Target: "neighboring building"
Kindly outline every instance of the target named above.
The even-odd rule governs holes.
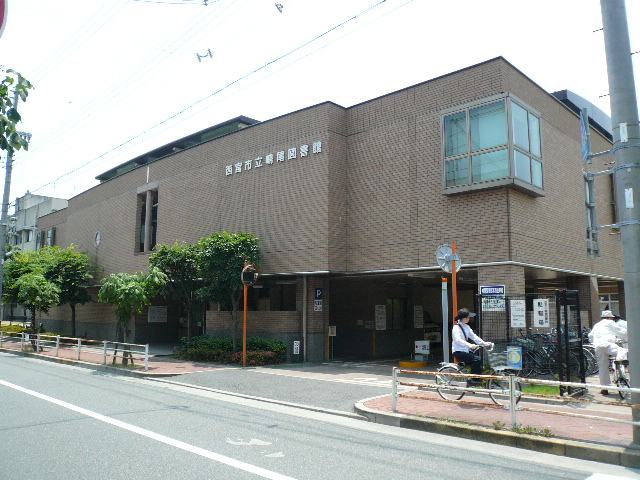
[[[157,244],[192,243],[217,231],[249,232],[259,236],[263,257],[260,280],[250,291],[249,334],[282,338],[293,352],[294,342],[301,341],[301,353],[294,359],[326,360],[329,326],[337,328],[332,347],[336,357],[383,357],[413,353],[413,341],[423,337],[421,321],[441,323],[441,271],[434,256],[439,246],[456,242],[463,264],[458,280],[459,305],[472,308],[480,286],[504,285],[508,296],[567,288],[579,290],[584,323],[597,319],[600,292],[623,298],[621,248],[618,236],[602,234],[597,247],[600,258],[587,253],[583,167],[596,171],[606,170],[602,156],[584,167],[581,161],[580,121],[575,112],[500,57],[348,108],[327,102],[259,123],[243,116],[170,144],[124,164],[98,177],[103,183],[69,200],[69,208],[38,219],[41,232],[56,228],[56,243],[62,246],[74,243],[95,257],[104,274],[146,270],[150,250]],[[161,301],[136,319],[132,334],[136,342],[176,341],[185,331],[178,308]],[[115,336],[113,308],[95,303],[78,308],[78,330],[98,339]],[[596,185],[599,223],[614,224],[610,185],[605,178]],[[206,312],[206,333],[229,333],[231,316],[213,305]],[[69,315],[65,309],[54,309],[44,323],[52,329],[68,331]],[[605,129],[591,128],[593,152],[612,148]],[[162,305],[168,307],[166,316],[157,314]]]
[[[10,216],[8,239],[8,243],[13,250],[34,251],[43,245],[53,245],[55,241],[55,227],[50,228],[39,232],[37,226],[39,217],[66,208],[68,204],[68,200],[64,199],[35,195],[28,192],[23,196],[15,199],[15,212]],[[29,311],[21,305],[9,305],[4,310],[4,319],[10,321],[25,321]]]
[[[55,228],[51,228],[38,234],[38,218],[68,207],[68,200],[59,198],[35,195],[28,192],[23,196],[15,199],[15,211],[13,215],[15,220],[12,219],[11,230],[14,230],[10,239],[10,245],[24,251],[34,251],[38,248],[45,245],[53,245],[55,242]]]

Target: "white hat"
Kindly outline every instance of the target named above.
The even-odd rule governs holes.
[[[609,310],[603,310],[601,314],[601,318],[615,318],[614,314]]]

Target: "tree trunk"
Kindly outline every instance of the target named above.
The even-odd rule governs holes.
[[[71,324],[72,330],[71,335],[72,337],[76,337],[76,305],[74,304],[70,304],[71,310]]]
[[[233,343],[233,348],[234,352],[236,351],[238,334],[238,307],[240,299],[240,294],[241,290],[239,289],[231,295],[232,305],[232,317],[233,331],[232,335]]]

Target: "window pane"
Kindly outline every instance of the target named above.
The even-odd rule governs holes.
[[[475,156],[472,157],[472,168],[473,182],[478,182],[507,177],[509,176],[509,163],[508,150],[505,149],[497,151]]]
[[[512,120],[513,128],[514,144],[526,151],[529,151],[529,131],[527,119],[527,111],[515,103],[512,103]]]
[[[504,145],[507,143],[507,128],[504,101],[480,107],[470,110],[470,122],[472,147],[472,151]]]
[[[445,166],[446,174],[446,187],[450,187],[463,184],[469,184],[468,157],[446,161]]]
[[[529,183],[531,183],[531,172],[530,157],[518,151],[514,151],[515,176],[520,179]]]
[[[543,188],[543,180],[542,163],[534,159],[531,159],[532,173],[532,182],[535,187]]]
[[[539,119],[533,115],[529,114],[529,123],[530,145],[530,150],[532,154],[541,158],[540,126],[539,123]]]
[[[467,153],[468,149],[467,133],[466,112],[462,112],[445,117],[445,156],[452,156]]]

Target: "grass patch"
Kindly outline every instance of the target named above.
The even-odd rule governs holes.
[[[530,435],[541,436],[549,438],[554,436],[550,429],[546,428],[541,430],[531,426],[525,426],[518,424],[508,429],[515,433],[526,434]],[[507,425],[499,421],[493,422],[493,430],[502,430],[506,429]]]
[[[558,386],[539,384],[523,384],[523,393],[528,393],[541,395],[556,396],[560,396],[560,389]]]

